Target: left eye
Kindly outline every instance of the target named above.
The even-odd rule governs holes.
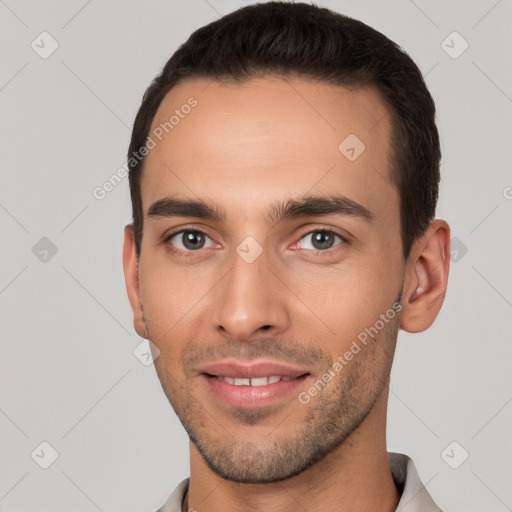
[[[182,231],[173,235],[168,239],[170,243],[179,249],[185,251],[193,251],[205,248],[205,244],[208,238],[212,244],[208,246],[211,247],[215,246],[215,245],[209,236],[204,233],[200,231],[194,231],[191,230],[187,231]]]
[[[316,230],[318,231],[313,231],[307,234],[301,238],[301,248],[306,249],[318,250],[323,251],[330,249],[336,245],[340,245],[339,244],[345,240],[339,235],[331,231],[325,230]],[[306,240],[311,239],[310,247],[305,247],[302,241]],[[336,237],[340,241],[336,244],[335,243]]]

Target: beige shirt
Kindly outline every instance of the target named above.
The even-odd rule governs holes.
[[[395,484],[401,496],[396,512],[442,512],[440,508],[436,505],[431,497],[421,482],[413,462],[407,455],[392,452],[388,452],[390,467]],[[180,483],[175,489],[167,501],[157,512],[180,512],[185,495],[189,485],[189,477]]]

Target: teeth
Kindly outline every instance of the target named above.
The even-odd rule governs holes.
[[[289,380],[292,378],[289,376],[283,376],[257,377],[249,379],[247,378],[235,378],[222,376],[218,376],[218,378],[230,384],[240,386],[262,386],[276,383],[282,380]]]
[[[250,381],[250,385],[253,386],[259,386],[266,385],[269,383],[269,379],[266,377],[262,377],[258,378],[252,378]]]

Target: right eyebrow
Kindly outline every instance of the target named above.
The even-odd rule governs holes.
[[[196,217],[208,220],[214,220],[224,222],[226,218],[225,213],[218,208],[217,205],[201,200],[180,199],[175,197],[164,197],[152,203],[148,210],[147,215],[150,217]]]

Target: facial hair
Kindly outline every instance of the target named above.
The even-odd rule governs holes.
[[[363,423],[388,383],[399,327],[399,314],[386,324],[332,379],[308,404],[302,404],[295,397],[294,410],[264,438],[258,437],[249,440],[236,437],[237,427],[245,429],[271,417],[273,407],[261,409],[235,409],[231,413],[233,431],[224,428],[193,393],[193,381],[180,381],[168,371],[165,357],[154,361],[163,390],[192,441],[210,469],[223,479],[241,483],[267,483],[285,480],[304,471],[336,449]],[[247,344],[227,340],[218,346],[190,343],[182,361],[183,368],[189,368],[199,361],[210,361],[230,357],[248,360],[258,358],[282,361],[291,364],[304,364],[320,369],[313,380],[319,380],[333,368],[333,358],[311,343],[292,344],[275,338],[262,338]]]

